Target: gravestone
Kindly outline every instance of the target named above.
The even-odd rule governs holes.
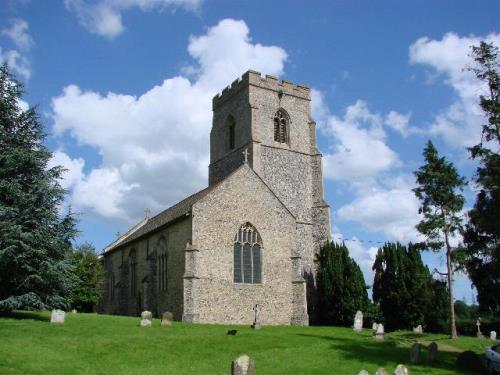
[[[382,323],[378,324],[377,329],[375,333],[375,339],[379,339],[380,340],[384,339],[384,328]]]
[[[413,328],[413,332],[417,334],[422,334],[423,332],[423,330],[422,325],[418,325],[418,326]]]
[[[152,313],[149,311],[143,311],[141,314],[140,326],[143,327],[151,327],[152,323]]]
[[[253,360],[247,356],[248,355],[243,354],[233,361],[231,367],[231,375],[255,375],[255,364]]]
[[[75,310],[74,308],[72,311],[73,314],[76,314],[77,312],[76,308]]]
[[[438,350],[438,345],[434,342],[432,342],[428,347],[428,355],[427,362],[431,364],[432,363],[435,361]]]
[[[416,343],[411,347],[410,352],[410,362],[415,364],[420,362],[420,358],[421,344],[417,343]]]
[[[251,324],[251,328],[255,329],[259,329],[261,328],[260,317],[259,318],[260,309],[256,303],[254,307],[253,306],[254,316],[254,321],[252,325]]]
[[[399,364],[394,371],[393,375],[409,375],[409,371],[406,367],[405,365]]]
[[[481,326],[480,319],[481,318],[478,318],[476,323],[477,329],[477,336],[478,338],[482,338],[484,337],[480,329],[480,324]]]
[[[368,371],[364,370],[362,370],[357,374],[360,375],[370,375]]]
[[[64,323],[65,319],[65,312],[61,310],[57,309],[56,310],[52,310],[51,314],[51,318],[50,322],[53,323],[61,324]]]
[[[363,327],[363,313],[359,310],[358,310],[355,315],[354,322],[353,330],[356,332],[361,332]]]
[[[172,313],[167,311],[168,312],[163,313],[161,322],[161,326],[168,327],[172,325],[173,319],[173,315]]]
[[[383,368],[378,368],[375,374],[376,375],[390,375],[388,371],[387,370]]]
[[[491,331],[490,334],[490,338],[491,340],[495,340],[497,339],[497,335],[496,331]]]

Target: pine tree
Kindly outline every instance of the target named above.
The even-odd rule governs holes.
[[[75,221],[71,213],[60,218],[59,212],[65,193],[58,182],[63,171],[61,167],[48,168],[48,163],[52,155],[43,144],[44,136],[43,128],[34,107],[22,112],[19,104],[23,91],[23,86],[10,75],[7,65],[0,67],[0,311],[10,311],[14,309],[40,309],[66,306],[65,299],[72,286],[70,273],[71,267],[65,257],[71,248],[71,241],[76,234]]]
[[[466,181],[458,173],[452,163],[446,161],[444,157],[440,157],[432,142],[428,141],[423,153],[426,163],[415,172],[418,187],[413,190],[421,203],[420,212],[424,217],[416,227],[418,231],[426,237],[425,248],[430,250],[439,251],[444,247],[447,262],[447,272],[442,274],[447,277],[449,293],[450,323],[451,338],[457,338],[454,309],[453,290],[453,275],[454,271],[453,258],[453,249],[450,243],[450,238],[462,228],[460,213],[465,201],[464,196],[457,192],[463,190]]]
[[[318,256],[317,286],[318,300],[318,323],[322,324],[348,326],[352,325],[354,316],[357,310],[363,310],[367,307],[369,302],[363,275],[359,267],[353,259],[349,257],[348,249],[344,244],[340,245],[333,242],[329,242],[322,247]]]
[[[480,105],[484,112],[487,121],[482,127],[482,141],[469,150],[472,158],[478,160],[480,164],[475,175],[475,183],[479,189],[474,207],[468,214],[469,219],[464,233],[465,253],[464,265],[478,292],[478,302],[482,311],[498,315],[500,314],[500,253],[500,100],[500,62],[497,48],[492,44],[481,42],[479,46],[472,46],[472,55],[478,66],[471,69],[479,80],[484,81],[487,85],[489,93],[485,96],[480,96]]]

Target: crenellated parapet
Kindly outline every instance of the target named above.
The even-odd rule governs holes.
[[[286,95],[296,96],[303,99],[310,100],[310,87],[300,84],[297,85],[287,80],[280,80],[274,76],[268,75],[262,76],[260,72],[249,70],[243,74],[241,78],[235,80],[220,93],[213,98],[213,110],[231,98],[242,89],[250,85],[282,93]]]

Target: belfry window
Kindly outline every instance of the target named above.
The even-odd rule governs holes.
[[[289,122],[288,117],[285,111],[280,109],[276,113],[274,117],[274,141],[281,143],[288,143],[288,128]]]
[[[246,223],[240,227],[240,228],[234,239],[234,283],[261,283],[261,259],[262,241],[260,236],[256,229],[250,223]]]

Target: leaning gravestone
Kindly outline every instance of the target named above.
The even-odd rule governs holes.
[[[359,310],[358,310],[355,315],[354,322],[353,330],[356,332],[361,332],[363,327],[363,313]]]
[[[418,325],[417,327],[413,328],[413,332],[417,334],[422,334],[423,332],[423,330],[422,325]]]
[[[152,323],[152,313],[149,311],[143,311],[141,314],[140,326],[143,327],[151,327]]]
[[[162,315],[161,326],[163,326],[168,327],[172,325],[173,319],[173,315],[172,313],[167,311]]]
[[[53,323],[64,323],[65,319],[65,312],[61,310],[57,309],[56,310],[52,310],[51,314],[51,318],[50,322]]]
[[[427,362],[431,364],[432,363],[435,361],[438,350],[438,345],[434,342],[432,342],[428,347],[428,355]]]
[[[383,368],[379,368],[376,372],[375,375],[390,375],[388,371]]]
[[[233,361],[231,367],[231,375],[255,375],[255,364],[253,360],[247,356],[248,355],[243,354]]]
[[[378,324],[377,329],[375,333],[375,338],[380,340],[384,339],[384,328],[382,323]]]
[[[420,358],[421,344],[417,343],[416,343],[411,347],[410,352],[410,362],[415,364],[420,362]]]
[[[394,371],[393,375],[409,375],[409,371],[404,365],[400,364],[399,364]]]
[[[490,339],[492,340],[496,340],[497,336],[497,335],[496,331],[491,331],[490,334]]]

